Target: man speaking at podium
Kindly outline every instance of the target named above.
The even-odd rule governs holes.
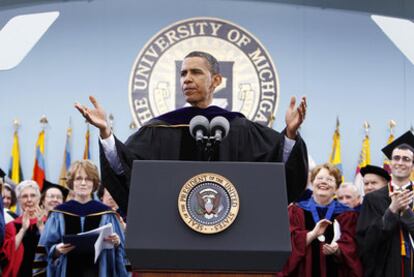
[[[78,103],[74,105],[88,122],[98,128],[100,132],[100,157],[102,181],[110,193],[123,211],[127,211],[130,180],[133,160],[182,160],[195,161],[199,160],[220,161],[285,162],[288,201],[292,202],[302,193],[305,187],[308,173],[306,145],[297,132],[305,117],[306,111],[306,98],[302,97],[300,104],[296,107],[296,98],[292,97],[286,115],[286,128],[282,133],[248,120],[242,114],[225,110],[211,105],[215,88],[219,86],[222,80],[218,62],[212,55],[204,52],[195,51],[188,54],[183,60],[180,80],[182,91],[186,100],[191,106],[183,108],[164,114],[153,119],[143,126],[124,143],[120,142],[112,133],[106,118],[105,110],[92,95],[89,99],[93,105],[92,109]],[[198,136],[195,140],[189,130],[190,122],[195,116],[203,115],[207,122],[219,116],[224,117],[229,123],[229,127],[221,143],[206,146],[200,138],[206,136]]]

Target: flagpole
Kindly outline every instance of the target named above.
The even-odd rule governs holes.
[[[67,136],[71,136],[72,134],[72,119],[70,115],[69,120],[69,122],[67,132]]]
[[[13,121],[13,127],[14,131],[13,138],[13,142],[10,161],[10,167],[8,172],[8,176],[5,176],[4,179],[5,182],[14,186],[14,189],[23,179],[23,175],[21,170],[20,161],[19,143],[18,138],[18,131],[21,126],[20,122],[16,117]],[[16,212],[18,206],[14,205],[10,208],[11,211]]]
[[[368,137],[369,135],[369,130],[371,126],[370,125],[367,120],[366,122],[365,120],[364,125],[364,127],[363,125],[365,132],[365,136]]]
[[[66,180],[66,175],[71,163],[71,159],[70,148],[71,143],[70,142],[72,134],[72,120],[70,116],[69,118],[68,127],[66,133],[66,137],[64,150],[63,159],[62,165],[58,181],[61,186],[67,187]]]
[[[395,128],[397,124],[394,120],[390,120],[389,123],[389,127],[390,135],[394,135],[394,128]]]
[[[40,121],[42,128],[43,132],[45,130],[48,124],[48,120],[46,116],[47,115],[42,115]]]
[[[23,177],[20,164],[20,153],[18,137],[18,132],[21,126],[19,119],[15,118],[13,121],[13,126],[14,132],[13,137],[13,141],[10,165],[9,171],[9,175],[10,179],[8,178],[14,185],[16,185],[20,182],[22,181]],[[14,210],[15,212],[15,208],[14,206]]]
[[[340,123],[339,118],[339,116],[337,116],[336,121],[336,131],[339,132]]]
[[[397,124],[396,121],[395,121],[391,119],[388,123],[388,127],[389,135],[387,142],[387,145],[391,143],[394,139],[394,128],[395,128]],[[390,161],[389,160],[386,155],[384,155],[383,168],[384,169],[389,173],[391,173]]]
[[[33,175],[32,179],[36,181],[38,183],[40,190],[43,188],[43,184],[46,177],[45,160],[45,129],[47,128],[48,124],[48,120],[45,114],[40,117],[41,130],[39,134],[35,149],[35,160],[33,170]]]
[[[13,120],[13,127],[15,132],[19,132],[18,131],[21,125],[20,121],[16,118]]]
[[[343,172],[341,158],[340,134],[340,125],[339,116],[337,116],[336,119],[336,125],[335,130],[333,136],[332,148],[329,160],[330,163],[334,165],[340,170],[342,177],[342,182],[344,181],[344,177]]]

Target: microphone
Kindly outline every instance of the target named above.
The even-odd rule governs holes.
[[[229,121],[224,117],[222,116],[217,116],[212,119],[210,123],[210,133],[216,142],[221,142],[228,134],[230,127]]]
[[[202,142],[203,138],[208,135],[209,129],[209,122],[207,118],[201,115],[196,115],[198,116],[193,117],[190,122],[189,125],[189,129],[190,133],[194,139],[198,142]]]

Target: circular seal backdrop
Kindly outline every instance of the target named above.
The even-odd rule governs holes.
[[[276,69],[270,56],[261,43],[249,32],[233,23],[217,18],[197,17],[176,22],[160,31],[146,44],[137,57],[132,68],[129,85],[129,99],[131,111],[136,125],[141,126],[152,118],[162,114],[188,105],[183,97],[180,82],[180,70],[183,58],[192,51],[202,51],[210,53],[218,60],[223,80],[222,84],[215,90],[213,104],[228,110],[240,112],[250,119],[263,125],[270,125],[278,105],[279,93],[279,82]]]
[[[180,215],[185,224],[195,231],[205,234],[214,234],[225,230],[233,223],[237,216],[240,203],[237,191],[233,184],[223,176],[213,173],[204,173],[195,176],[188,180],[183,186],[179,194],[178,201],[178,207]]]

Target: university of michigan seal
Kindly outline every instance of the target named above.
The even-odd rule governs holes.
[[[179,194],[178,201],[178,207],[180,215],[185,224],[195,231],[205,234],[212,234],[220,232],[228,228],[233,223],[237,216],[240,203],[237,191],[233,184],[223,176],[213,173],[204,173],[195,176],[188,180],[183,186]]]
[[[217,58],[223,78],[223,82],[215,91],[213,104],[228,110],[240,112],[250,119],[264,125],[269,125],[278,105],[279,93],[279,82],[276,69],[270,56],[265,48],[254,36],[244,29],[231,22],[216,18],[197,17],[173,23],[159,32],[142,48],[135,61],[132,69],[129,84],[129,98],[130,106],[135,123],[140,127],[154,117],[186,105],[180,86],[180,70],[183,57],[191,51],[202,51],[210,53]]]

